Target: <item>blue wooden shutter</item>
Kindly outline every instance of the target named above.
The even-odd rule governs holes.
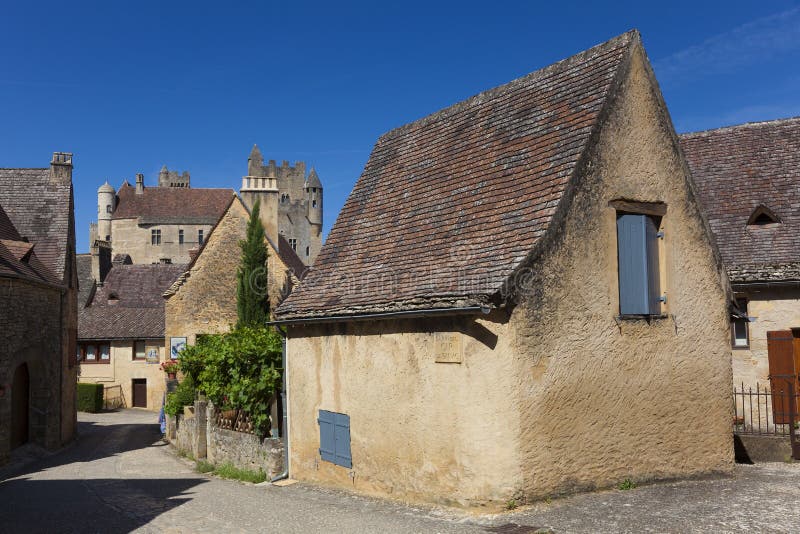
[[[318,422],[320,429],[320,447],[319,452],[323,460],[335,463],[335,433],[334,429],[335,413],[320,409],[319,414]]]
[[[335,463],[344,467],[351,468],[352,464],[350,441],[350,416],[342,414],[334,414],[335,418],[334,422],[335,448]]]
[[[617,220],[620,315],[644,315],[649,314],[650,306],[649,298],[647,240],[646,223],[647,216],[635,214],[619,214]]]
[[[656,315],[660,313],[660,299],[661,295],[660,288],[659,263],[658,252],[658,226],[654,218],[649,216],[644,216],[646,229],[647,265],[648,291],[648,313],[652,315]]]

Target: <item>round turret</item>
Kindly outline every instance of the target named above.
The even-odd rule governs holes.
[[[103,240],[110,241],[111,237],[111,220],[113,212],[115,208],[116,198],[116,193],[114,188],[106,181],[98,190],[98,223],[97,238]]]
[[[314,168],[312,168],[306,181],[305,186],[305,194],[308,205],[308,219],[311,224],[322,225],[323,191],[321,182]]]

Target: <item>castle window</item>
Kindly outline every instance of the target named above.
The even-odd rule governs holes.
[[[312,202],[312,208],[316,208],[317,207],[317,203],[316,199],[313,199]]]
[[[180,229],[178,231],[178,240],[179,244],[184,244],[184,230]]]
[[[291,237],[288,241],[291,248],[296,252],[297,248],[297,240],[292,238]]]
[[[106,212],[108,213],[112,213],[112,207],[110,204],[106,206]]]
[[[289,194],[285,193],[284,192],[281,196],[280,202],[283,204],[284,204],[288,203],[290,199]]]
[[[313,187],[312,190],[313,193],[316,193],[317,192],[317,188],[315,187]]]
[[[106,241],[111,241],[111,237],[110,235],[106,235],[105,238]]]
[[[198,232],[198,244],[202,245],[204,242],[204,234],[203,229],[199,229]]]
[[[159,229],[152,229],[151,232],[151,245],[161,245],[161,230]]]
[[[310,256],[310,247],[306,247],[306,255],[307,257]]]

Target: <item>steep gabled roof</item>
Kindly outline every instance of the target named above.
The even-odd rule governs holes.
[[[800,279],[800,163],[800,117],[766,122],[753,123],[681,135],[680,143],[695,182],[702,207],[708,219],[732,282]],[[763,225],[748,224],[757,210],[777,217],[780,223]]]
[[[481,304],[490,301],[547,230],[600,115],[620,67],[627,61],[630,45],[640,39],[634,30],[572,57],[385,134],[377,142],[361,176],[345,204],[308,277],[275,312],[280,319],[342,315]]]
[[[145,187],[142,194],[137,195],[134,187],[126,183],[117,192],[118,201],[111,219],[139,218],[143,224],[155,224],[177,222],[197,224],[215,224],[225,211],[235,193],[232,189],[155,187]]]
[[[9,219],[22,237],[35,245],[35,251],[38,258],[59,280],[64,278],[67,250],[69,245],[70,227],[72,208],[72,183],[57,183],[51,179],[49,167],[40,169],[0,169],[0,201]]]
[[[161,295],[184,271],[187,266],[176,264],[136,264],[132,265],[114,265],[109,272],[102,287],[98,288],[89,307],[79,309],[79,339],[115,339],[160,338],[164,336],[164,301]]]
[[[94,294],[96,287],[96,283],[92,274],[92,260],[90,254],[76,254],[76,264],[78,283],[78,308],[81,309],[88,305]]]

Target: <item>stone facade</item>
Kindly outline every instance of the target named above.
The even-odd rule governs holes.
[[[214,334],[227,332],[237,321],[237,306],[236,302],[237,284],[236,276],[241,256],[240,241],[245,238],[249,212],[237,197],[232,203],[210,235],[208,241],[188,269],[166,294],[166,343],[173,337],[186,337],[188,345],[195,344],[197,334]],[[269,241],[268,276],[268,290],[273,310],[299,278],[288,268],[276,246]]]
[[[157,412],[161,408],[166,390],[166,375],[160,368],[160,363],[168,359],[168,350],[164,346],[164,341],[160,339],[145,340],[145,354],[155,351],[158,356],[158,362],[148,362],[144,360],[134,358],[134,340],[120,340],[110,341],[110,357],[108,361],[94,363],[80,362],[78,380],[80,382],[105,384],[106,388],[112,386],[121,386],[122,407],[133,407],[133,379],[146,379],[146,409]],[[82,341],[82,345],[99,345],[99,342],[87,341]]]
[[[321,315],[317,324],[292,323],[294,293],[287,302],[287,333],[290,477],[405,500],[474,506],[612,486],[626,479],[638,481],[728,472],[733,468],[731,384],[727,279],[700,209],[667,112],[638,38],[634,38],[599,120],[546,233],[512,280],[511,299],[506,306],[485,306],[487,314],[418,319],[377,319],[330,323]],[[660,286],[667,299],[658,314],[644,318],[620,318],[616,220],[618,202],[666,206],[659,243]],[[320,409],[349,415],[350,469],[321,459]],[[300,291],[315,291],[308,278]]]

